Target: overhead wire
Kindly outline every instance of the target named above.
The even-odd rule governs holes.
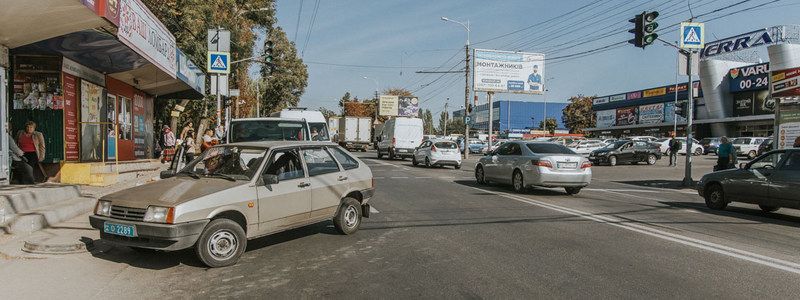
[[[305,39],[305,41],[303,47],[301,51],[301,57],[303,57],[308,44],[310,40],[311,34],[313,30],[315,23],[319,7],[320,1],[321,0],[316,0],[309,26]]]

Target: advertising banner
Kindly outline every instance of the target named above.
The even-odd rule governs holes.
[[[80,144],[81,160],[86,161],[93,161],[100,160],[103,154],[102,150],[103,136],[101,121],[102,111],[101,100],[103,96],[103,88],[85,80],[81,80],[80,99],[80,113],[81,131]]]
[[[77,111],[78,107],[77,98],[77,77],[67,74],[63,74],[63,89],[64,103],[64,131],[65,161],[77,161],[80,159],[79,152],[79,142],[78,119]]]
[[[636,124],[637,120],[637,116],[636,107],[630,107],[626,108],[618,108],[616,111],[616,126],[632,125]]]
[[[616,110],[612,109],[610,110],[604,110],[596,112],[596,128],[606,128],[614,126],[616,122]]]
[[[648,97],[653,97],[658,96],[665,95],[667,90],[666,87],[660,87],[662,88],[657,88],[645,90],[643,92],[643,97],[647,98]]]
[[[771,83],[772,95],[774,97],[791,96],[800,95],[800,85],[798,85],[798,79],[800,79],[800,68],[795,68],[791,69],[783,70],[779,71],[775,71],[771,73],[772,85]]]
[[[780,102],[777,137],[776,144],[778,149],[783,149],[792,148],[795,140],[800,136],[800,98],[794,97],[792,98],[782,98]]]
[[[645,105],[639,106],[639,124],[655,124],[662,123],[664,119],[664,103],[660,103],[656,104]]]
[[[754,115],[770,114],[774,114],[775,110],[775,99],[770,96],[769,90],[763,90],[754,92]]]
[[[676,107],[674,102],[667,102],[662,104],[664,104],[664,122],[667,123],[673,123],[673,122],[677,116],[677,122],[679,123],[683,122],[687,122],[687,119],[679,115],[675,114]],[[678,101],[679,105],[680,104],[687,101]]]
[[[701,53],[702,58],[706,58],[722,54],[730,53],[760,46],[766,46],[775,43],[778,39],[779,35],[782,31],[780,27],[776,26],[774,27],[766,28],[718,40],[710,43],[706,43]]]
[[[177,77],[186,83],[195,90],[201,93],[204,93],[205,85],[205,77],[202,71],[190,60],[188,56],[178,49],[177,52],[177,69],[178,67]]]
[[[615,95],[609,96],[609,101],[611,102],[622,101],[626,100],[626,94],[618,94],[620,95]]]
[[[381,95],[379,99],[379,115],[384,116],[397,116],[399,103],[399,97],[390,95]]]
[[[754,92],[741,92],[733,94],[733,115],[736,117],[753,115],[754,109],[753,103],[754,101]]]
[[[397,116],[414,117],[419,117],[419,102],[417,97],[398,97],[398,109]]]
[[[134,151],[134,156],[140,159],[145,158],[146,154],[145,150],[146,146],[145,141],[146,130],[145,121],[145,98],[143,93],[135,92],[133,99],[133,105],[132,109],[133,125]]]
[[[638,99],[642,97],[642,92],[640,91],[634,91],[636,92],[631,92],[627,93],[627,99],[630,100]]]
[[[177,69],[176,64],[176,43],[175,38],[166,28],[149,10],[140,0],[124,0],[120,2],[120,17],[119,26],[117,34],[119,40],[144,57],[172,78],[176,78]]]
[[[105,87],[105,76],[104,74],[91,69],[83,65],[64,57],[62,61],[62,70],[63,72],[92,82],[100,85]]]
[[[542,94],[544,91],[544,54],[503,51],[479,49],[474,49],[474,87],[475,91],[533,94]]]
[[[762,63],[754,65],[730,69],[728,74],[729,80],[729,92],[734,93],[736,92],[769,89],[769,63]]]
[[[610,99],[607,95],[606,97],[600,97],[592,99],[593,105],[597,105],[602,104],[609,103]]]

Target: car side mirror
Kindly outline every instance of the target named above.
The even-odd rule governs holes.
[[[280,183],[277,175],[269,174],[265,174],[260,178],[261,182],[259,182],[263,185],[268,185]]]
[[[160,172],[160,176],[158,176],[162,179],[165,179],[170,178],[175,176],[175,171],[171,170],[165,170]]]

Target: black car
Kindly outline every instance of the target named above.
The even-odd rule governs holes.
[[[713,137],[711,138],[705,138],[701,140],[700,141],[700,145],[702,145],[704,152],[703,154],[707,154],[712,153],[716,154],[718,147],[720,144],[720,138],[718,137]]]
[[[787,149],[767,152],[747,164],[743,164],[738,168],[714,172],[704,175],[697,184],[697,190],[700,196],[704,197],[707,207],[714,209],[723,209],[731,202],[738,202],[756,204],[765,212],[773,212],[782,207],[800,209],[800,185],[800,149]]]
[[[773,140],[774,139],[770,138],[766,140],[765,140],[760,144],[758,148],[757,155],[762,155],[762,154],[770,151],[773,150],[773,143],[772,145]]]
[[[657,160],[661,158],[661,153],[657,145],[644,141],[632,141],[622,140],[609,144],[604,147],[590,153],[589,160],[594,164],[608,164],[612,166],[623,163],[627,163],[636,164],[640,162],[644,162],[650,165],[655,164]]]

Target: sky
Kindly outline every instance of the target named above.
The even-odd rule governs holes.
[[[706,22],[707,42],[770,26],[799,23],[800,0],[607,0],[571,1],[527,0],[489,1],[485,0],[390,0],[372,1],[338,0],[276,0],[278,24],[294,42],[308,67],[309,75],[308,86],[298,106],[313,108],[324,107],[338,111],[337,101],[346,91],[361,99],[374,96],[377,82],[379,90],[392,87],[407,88],[420,98],[422,109],[430,109],[437,119],[447,101],[451,112],[464,107],[464,74],[419,74],[415,72],[426,70],[461,70],[463,66],[466,31],[461,25],[441,20],[443,16],[470,24],[472,48],[544,53],[546,94],[542,95],[495,94],[494,100],[566,102],[569,97],[576,95],[606,95],[675,83],[676,50],[657,42],[643,50],[626,43],[603,48],[632,38],[633,34],[626,31],[634,27],[628,20],[642,11],[658,10],[659,36],[668,41],[677,41],[678,33],[672,25],[697,15],[697,21]],[[740,55],[767,60],[766,49],[761,49]],[[486,103],[486,93],[478,93],[480,103]]]

